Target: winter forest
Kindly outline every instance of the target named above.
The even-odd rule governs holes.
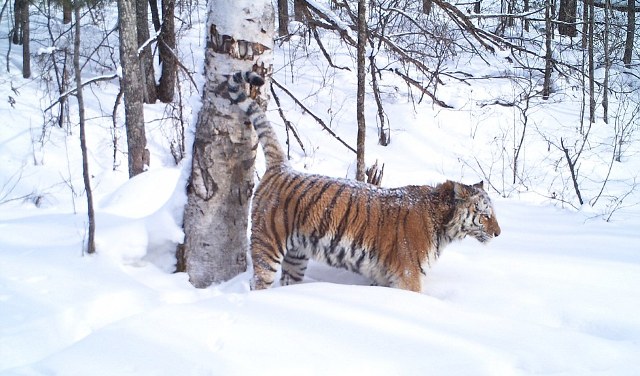
[[[90,0],[3,0],[0,16],[0,152],[0,375],[239,375],[262,374],[525,375],[547,373],[571,375],[636,375],[640,373],[640,298],[634,288],[640,283],[640,35],[636,16],[640,3],[635,0]],[[493,201],[503,234],[485,245],[469,238],[450,245],[428,271],[423,293],[373,286],[367,278],[312,261],[302,284],[251,292],[250,209],[253,190],[265,171],[265,158],[254,132],[228,98],[227,77],[238,71],[254,71],[266,78],[266,85],[250,89],[272,124],[294,170],[362,181],[381,186],[434,185],[449,180],[472,184],[481,181]]]

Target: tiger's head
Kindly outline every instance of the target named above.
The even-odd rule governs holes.
[[[483,188],[483,181],[470,186],[458,183],[453,183],[454,196],[456,204],[453,218],[450,224],[448,234],[452,239],[456,238],[460,239],[469,235],[484,243],[500,235],[501,230],[496,218],[495,212],[491,201],[487,193]]]

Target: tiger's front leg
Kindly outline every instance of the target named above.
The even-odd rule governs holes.
[[[294,249],[292,249],[287,251],[287,252],[282,263],[282,273],[280,281],[282,286],[301,283],[304,277],[307,267],[310,258],[304,253]]]

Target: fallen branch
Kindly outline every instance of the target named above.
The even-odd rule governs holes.
[[[435,97],[435,95],[430,92],[418,82],[414,79],[396,69],[392,69],[392,71],[401,77],[409,84],[419,89],[423,93],[431,98],[434,103],[444,108],[453,108],[453,107],[440,100]]]

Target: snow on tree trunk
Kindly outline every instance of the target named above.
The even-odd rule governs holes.
[[[244,123],[244,117],[231,105],[226,86],[227,77],[234,72],[253,70],[263,75],[271,73],[274,24],[274,12],[270,0],[210,0],[207,23],[208,32],[205,55],[205,81],[201,109],[198,115],[193,151],[192,169],[187,191],[188,201],[184,217],[185,242],[178,250],[178,270],[187,272],[193,285],[201,289],[213,283],[227,280],[246,270],[248,245],[247,235],[249,204],[254,184],[254,163],[257,141],[251,126]],[[266,91],[269,86],[265,84],[260,102],[266,103]]]

